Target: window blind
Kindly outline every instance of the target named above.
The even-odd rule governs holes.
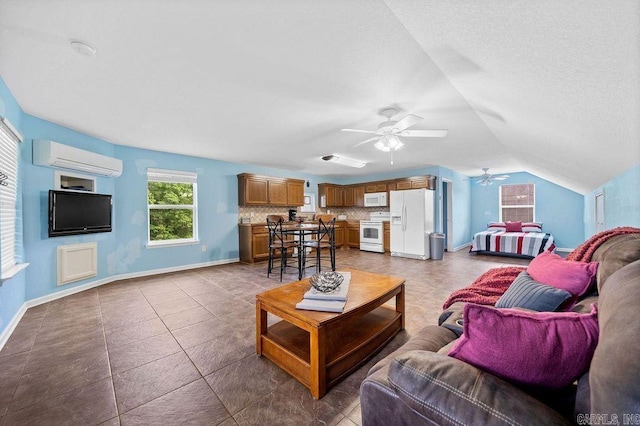
[[[197,173],[182,171],[177,171],[160,169],[148,168],[147,173],[148,181],[164,182],[181,183],[197,183]]]
[[[18,163],[18,143],[22,140],[21,136],[6,119],[2,118],[0,121],[0,257],[1,261],[0,270],[5,271],[12,267],[16,264],[15,252],[16,218],[17,179]]]

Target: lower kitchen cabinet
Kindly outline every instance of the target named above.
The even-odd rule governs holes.
[[[390,252],[390,223],[388,222],[384,222],[383,235],[383,247],[385,252]]]
[[[360,226],[359,221],[348,221],[346,224],[346,245],[351,248],[359,248],[360,244]]]

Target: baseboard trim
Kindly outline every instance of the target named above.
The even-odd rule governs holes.
[[[466,243],[460,246],[454,247],[452,251],[454,252],[470,247],[472,243],[470,242],[468,243]]]
[[[137,272],[115,275],[80,285],[72,288],[66,289],[40,297],[28,300],[24,302],[9,324],[0,335],[0,350],[3,348],[28,308],[34,307],[55,300],[116,281],[141,277],[163,274],[226,264],[235,263],[239,263],[239,257],[230,259],[199,263]]]
[[[26,312],[27,308],[26,303],[23,303],[19,310],[14,316],[10,322],[0,335],[0,351],[4,347],[11,335]]]

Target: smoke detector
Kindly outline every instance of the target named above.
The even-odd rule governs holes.
[[[78,40],[71,40],[70,45],[73,50],[79,54],[84,56],[93,57],[96,55],[96,48],[89,44],[85,42]]]

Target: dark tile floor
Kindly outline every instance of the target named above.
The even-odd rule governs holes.
[[[443,261],[419,261],[354,250],[338,250],[337,268],[351,268],[404,277],[406,281],[406,328],[381,352],[319,400],[313,400],[305,388],[269,361],[255,355],[255,294],[280,285],[278,273],[267,279],[265,263],[253,265],[233,264],[112,283],[29,309],[0,353],[0,424],[9,425],[188,424],[301,424],[360,425],[359,385],[372,365],[406,341],[409,335],[425,325],[436,323],[443,302],[453,290],[466,286],[478,275],[492,267],[508,264],[527,264],[523,260],[484,256],[472,256],[463,251],[445,254]],[[295,281],[296,273],[285,274],[284,282]]]

